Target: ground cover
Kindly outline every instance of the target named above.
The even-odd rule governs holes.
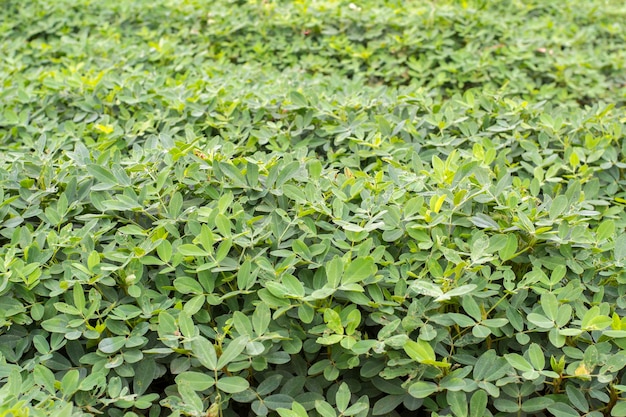
[[[431,2],[361,1],[35,1],[27,3],[7,0],[0,12],[0,331],[0,414],[4,416],[328,416],[408,415],[457,416],[626,416],[626,234],[626,146],[624,140],[626,88],[626,6],[617,1],[453,1]]]

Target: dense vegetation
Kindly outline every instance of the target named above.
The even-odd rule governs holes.
[[[0,416],[258,416],[305,417],[430,415],[435,416],[626,416],[626,140],[626,6],[621,0],[385,1],[33,0],[5,0],[0,11],[0,398]]]

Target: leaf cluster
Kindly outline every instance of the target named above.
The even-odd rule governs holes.
[[[626,416],[626,234],[626,150],[624,130],[624,6],[617,2],[497,2],[478,1],[413,4],[409,2],[151,1],[37,1],[27,5],[8,0],[1,15],[0,127],[0,415],[48,416],[356,416],[399,415],[417,410],[436,416]]]

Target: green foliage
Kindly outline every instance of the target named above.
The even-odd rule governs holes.
[[[279,416],[283,417],[401,415],[418,409],[433,416],[626,416],[626,218],[625,71],[624,5],[620,2],[544,1],[528,2],[442,1],[437,4],[371,0],[360,4],[341,1],[35,1],[28,3],[8,0],[0,13],[0,198],[0,416]]]

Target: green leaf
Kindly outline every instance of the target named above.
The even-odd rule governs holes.
[[[91,251],[91,252],[88,257],[87,264],[89,271],[93,271],[96,266],[100,264],[101,259],[100,258],[100,254],[96,251]],[[82,288],[81,289],[80,293],[83,293],[83,300],[84,298],[84,294]]]
[[[61,407],[53,412],[50,413],[51,417],[70,417],[74,415],[74,407],[71,402],[65,403],[61,402]]]
[[[157,249],[157,253],[160,259],[164,262],[168,262],[171,260],[172,256],[172,246],[170,242],[166,240],[162,240]]]
[[[310,177],[315,180],[319,179],[323,168],[321,163],[319,160],[316,159],[311,161],[307,165],[309,172]]]
[[[626,258],[626,234],[620,234],[615,241],[614,246],[614,256],[617,261],[620,261]]]
[[[342,320],[338,313],[331,309],[327,308],[324,312],[324,321],[327,325],[329,329],[335,333],[340,334],[344,334],[344,329],[342,325]]]
[[[410,289],[414,292],[418,294],[429,296],[438,299],[447,299],[439,286],[431,282],[423,280],[415,281],[411,284]]]
[[[258,181],[259,169],[258,165],[252,162],[248,161],[246,167],[247,167],[246,176],[247,182],[250,187],[257,187],[258,185]]]
[[[482,313],[479,306],[474,297],[470,295],[467,295],[462,298],[461,303],[466,313],[479,323],[482,319]]]
[[[210,255],[209,254],[209,253],[195,245],[191,244],[183,244],[177,247],[178,252],[185,256],[201,257]]]
[[[63,392],[65,398],[68,398],[77,391],[79,384],[79,373],[77,369],[72,369],[65,374],[61,380],[60,390]]]
[[[168,208],[168,214],[169,214],[171,218],[177,218],[180,214],[182,209],[183,203],[183,198],[181,193],[179,192],[175,192],[171,197],[170,202]]]
[[[235,339],[231,341],[227,344],[217,362],[217,368],[222,369],[234,360],[238,356],[243,352],[249,339],[247,336],[240,336]]]
[[[566,393],[567,397],[571,404],[581,411],[585,413],[589,413],[589,404],[583,392],[575,387],[573,384],[568,384],[565,388]]]
[[[517,251],[518,247],[518,237],[514,234],[510,233],[507,234],[507,238],[505,246],[500,249],[499,252],[500,259],[503,261],[511,260],[515,255]]]
[[[184,277],[179,277],[174,280],[174,286],[179,293],[186,294],[203,294],[204,290],[201,284],[196,280],[189,277],[183,276]]]
[[[286,408],[291,407],[293,400],[291,396],[284,394],[273,394],[265,397],[264,402],[267,407],[272,410],[275,410],[279,408]]]
[[[289,295],[292,297],[302,298],[305,294],[305,290],[303,285],[297,278],[289,274],[287,274],[282,277],[283,284],[287,290]]]
[[[533,366],[520,355],[515,353],[505,354],[504,356],[508,363],[516,369],[525,372],[534,370]]]
[[[86,304],[85,300],[84,291],[82,287],[79,283],[75,283],[73,287],[73,293],[72,291],[73,297],[74,305],[80,312],[84,311]]]
[[[545,357],[543,351],[539,345],[533,342],[528,349],[528,356],[533,367],[537,370],[543,370],[545,366]]]
[[[195,391],[203,391],[215,385],[215,381],[212,376],[203,373],[191,371],[186,371],[176,376],[175,380],[177,384],[187,384]]]
[[[222,240],[218,246],[215,256],[215,260],[222,265],[224,265],[224,262],[223,262],[228,255],[232,246],[232,240],[229,238]]]
[[[594,345],[589,345],[585,350],[583,357],[584,362],[589,368],[593,368],[598,364],[599,360],[599,352],[596,346]]]
[[[409,386],[408,393],[412,396],[416,398],[425,398],[438,391],[437,385],[431,382],[422,381],[418,381]]]
[[[184,337],[191,338],[195,335],[195,327],[193,321],[189,315],[184,311],[180,311],[178,318],[178,324],[182,333]]]
[[[310,305],[306,304],[301,304],[298,308],[298,317],[303,323],[310,324],[313,320],[315,316],[315,311]]]
[[[264,396],[269,394],[275,390],[279,387],[283,379],[283,375],[279,374],[275,374],[268,377],[259,384],[256,389],[257,394]]]
[[[281,283],[273,281],[267,281],[265,284],[266,289],[275,297],[278,299],[286,299],[289,292],[289,290]]]
[[[476,323],[474,320],[467,316],[463,314],[455,313],[447,313],[446,316],[450,317],[456,324],[462,327],[470,327],[475,325]]]
[[[217,381],[217,388],[221,391],[231,394],[242,392],[249,388],[249,384],[247,380],[241,377],[237,376],[221,376]]]
[[[168,335],[174,334],[178,329],[174,317],[165,311],[161,311],[158,316],[158,322],[157,320],[158,326],[159,336],[164,337]]]
[[[218,208],[218,212],[220,213],[224,213],[230,208],[232,204],[234,199],[233,194],[232,192],[226,192],[219,198],[217,206]],[[248,169],[250,166],[250,164],[247,164]]]
[[[237,274],[237,287],[241,290],[249,289],[253,285],[255,280],[255,276],[251,273],[252,265],[250,260],[245,260],[241,265]]]
[[[10,124],[19,124],[19,120],[18,116],[13,109],[7,108],[4,113],[3,116],[6,122]]]
[[[559,305],[556,296],[552,293],[545,293],[541,295],[540,304],[545,314],[550,320],[555,321],[557,320]]]
[[[79,390],[84,391],[92,391],[96,387],[102,387],[106,386],[106,372],[101,371],[97,373],[93,373],[89,375],[85,378],[81,380],[79,386]]]
[[[127,338],[124,336],[118,336],[114,337],[106,338],[101,340],[98,345],[98,349],[102,352],[106,354],[114,353],[121,349],[126,343]]]
[[[250,355],[251,356],[257,356],[262,354],[265,352],[266,348],[264,344],[260,342],[254,341],[250,341],[246,344],[246,348],[245,350],[246,354]],[[299,339],[291,339],[294,340],[299,341]]]
[[[564,403],[555,403],[547,407],[547,410],[551,413],[556,417],[578,417],[581,415],[577,411],[570,406]]]
[[[190,406],[195,413],[201,413],[204,407],[202,401],[200,397],[193,389],[189,383],[182,381],[177,384],[177,389],[181,396],[183,401],[186,405]]]
[[[435,299],[436,302],[448,300],[456,296],[462,296],[471,293],[478,287],[474,284],[466,284],[453,289],[440,296]]]
[[[472,333],[476,338],[483,339],[491,335],[492,331],[488,327],[478,324],[476,324],[472,329]]]
[[[342,413],[346,416],[352,416],[357,415],[363,413],[367,414],[370,408],[369,403],[369,397],[365,395],[359,398],[356,403],[353,404]]]
[[[567,197],[564,195],[558,195],[552,202],[549,211],[549,216],[551,220],[555,219],[559,216],[566,210],[569,203]]]
[[[306,196],[302,190],[298,187],[294,185],[290,184],[284,184],[282,187],[283,194],[296,202],[300,204],[307,204],[308,202]]]
[[[520,409],[520,405],[516,402],[506,399],[499,398],[495,400],[493,404],[495,408],[499,411],[507,413],[514,413],[519,411]]]
[[[331,405],[324,401],[319,401],[319,400],[315,402],[315,408],[318,413],[323,417],[337,417],[336,411],[334,409]]]
[[[376,401],[372,410],[372,414],[377,416],[380,415],[389,415],[393,411],[397,409],[404,400],[404,395],[388,395],[383,397]]]
[[[530,313],[527,317],[528,321],[533,324],[540,328],[548,329],[551,328],[555,327],[555,323],[553,321],[546,317],[540,314],[534,313]]]
[[[291,91],[289,94],[289,98],[293,104],[294,104],[299,107],[306,107],[309,105],[305,96],[299,92],[295,91]]]
[[[55,383],[55,377],[51,370],[42,365],[39,364],[35,366],[33,371],[34,379],[34,383],[42,387],[51,394],[56,394]]]
[[[565,276],[567,269],[564,265],[557,265],[553,271],[552,272],[550,278],[550,284],[553,285],[557,285],[561,279]]]
[[[99,165],[93,164],[87,165],[87,170],[97,181],[103,185],[108,186],[113,186],[118,184],[117,180],[111,171]],[[99,190],[108,189],[98,185],[95,187]]]
[[[605,316],[600,314],[600,310],[598,306],[595,306],[586,311],[582,319],[580,327],[584,330],[601,330],[611,325],[612,321],[611,317]]]
[[[622,417],[626,416],[626,402],[622,401],[617,403],[616,403],[611,410],[611,416],[614,417]]]
[[[500,227],[496,221],[491,217],[486,214],[479,213],[469,219],[476,226],[483,229],[489,229],[500,230]]]
[[[279,173],[276,180],[275,187],[278,188],[282,187],[282,185],[290,179],[293,178],[300,168],[300,163],[297,161],[293,161],[282,168]]]
[[[235,328],[239,334],[247,336],[251,338],[254,336],[252,326],[250,319],[246,315],[239,311],[235,311],[233,314],[233,323]]]
[[[429,361],[435,361],[436,359],[435,353],[431,345],[426,341],[419,339],[418,338],[417,342],[410,340],[405,343],[403,347],[405,351],[409,356],[412,359],[420,363],[423,363]]]
[[[351,395],[350,389],[346,383],[342,383],[339,387],[335,396],[336,405],[340,413],[343,413],[348,407]]]
[[[486,319],[482,321],[483,322],[481,323],[490,328],[500,328],[504,326],[509,323],[508,319],[502,318],[495,318],[493,319]]]
[[[545,409],[555,403],[551,398],[543,397],[536,397],[534,398],[527,399],[522,402],[522,411],[526,412],[531,413],[537,412]]]
[[[256,307],[252,315],[252,323],[254,330],[257,335],[263,335],[267,330],[271,321],[271,313],[269,307],[264,303],[259,303]]]
[[[356,330],[359,325],[360,325],[362,316],[360,311],[361,310],[355,309],[348,314],[346,321],[346,334],[349,335],[353,335]]]
[[[231,235],[231,230],[232,226],[230,220],[223,214],[222,213],[218,213],[215,219],[215,222],[218,230],[222,236],[226,237],[230,237]]]
[[[235,186],[242,187],[247,187],[246,179],[239,169],[231,163],[218,162],[217,164],[222,173],[232,181]]]
[[[473,393],[470,400],[469,409],[469,417],[482,417],[486,410],[488,402],[488,398],[487,394],[484,390],[480,389]]]
[[[200,336],[193,339],[191,343],[192,351],[201,364],[208,369],[214,371],[218,370],[217,363],[217,357],[214,345],[204,337]]]
[[[305,409],[299,404],[295,402],[294,402],[292,406],[292,410],[291,410],[284,408],[279,408],[276,410],[279,414],[282,417],[307,417],[308,415]]]
[[[363,258],[357,258],[350,262],[347,267],[343,275],[342,284],[345,285],[352,283],[356,283],[361,282],[366,279],[374,275],[377,270],[376,266],[372,257],[365,257]]]
[[[596,240],[599,242],[606,240],[614,236],[615,232],[615,222],[609,219],[603,221],[598,227],[596,231]]]
[[[197,313],[205,304],[207,298],[203,295],[196,295],[186,302],[184,306],[184,312],[191,316]]]
[[[60,315],[47,320],[46,320],[41,323],[41,327],[45,330],[52,333],[68,333],[68,322],[69,324],[68,318],[64,315]]]
[[[467,396],[465,392],[459,391],[447,391],[446,398],[448,403],[454,415],[458,417],[468,417],[468,407]]]
[[[16,398],[18,398],[22,392],[21,389],[23,380],[20,372],[19,368],[15,367],[16,368],[12,368],[5,382],[2,387],[3,391],[2,390],[3,396],[7,394]]]
[[[154,360],[149,358],[145,358],[136,364],[138,365],[135,368],[135,375],[133,379],[133,393],[139,395],[143,395],[146,391],[151,385],[156,375],[156,364]]]

